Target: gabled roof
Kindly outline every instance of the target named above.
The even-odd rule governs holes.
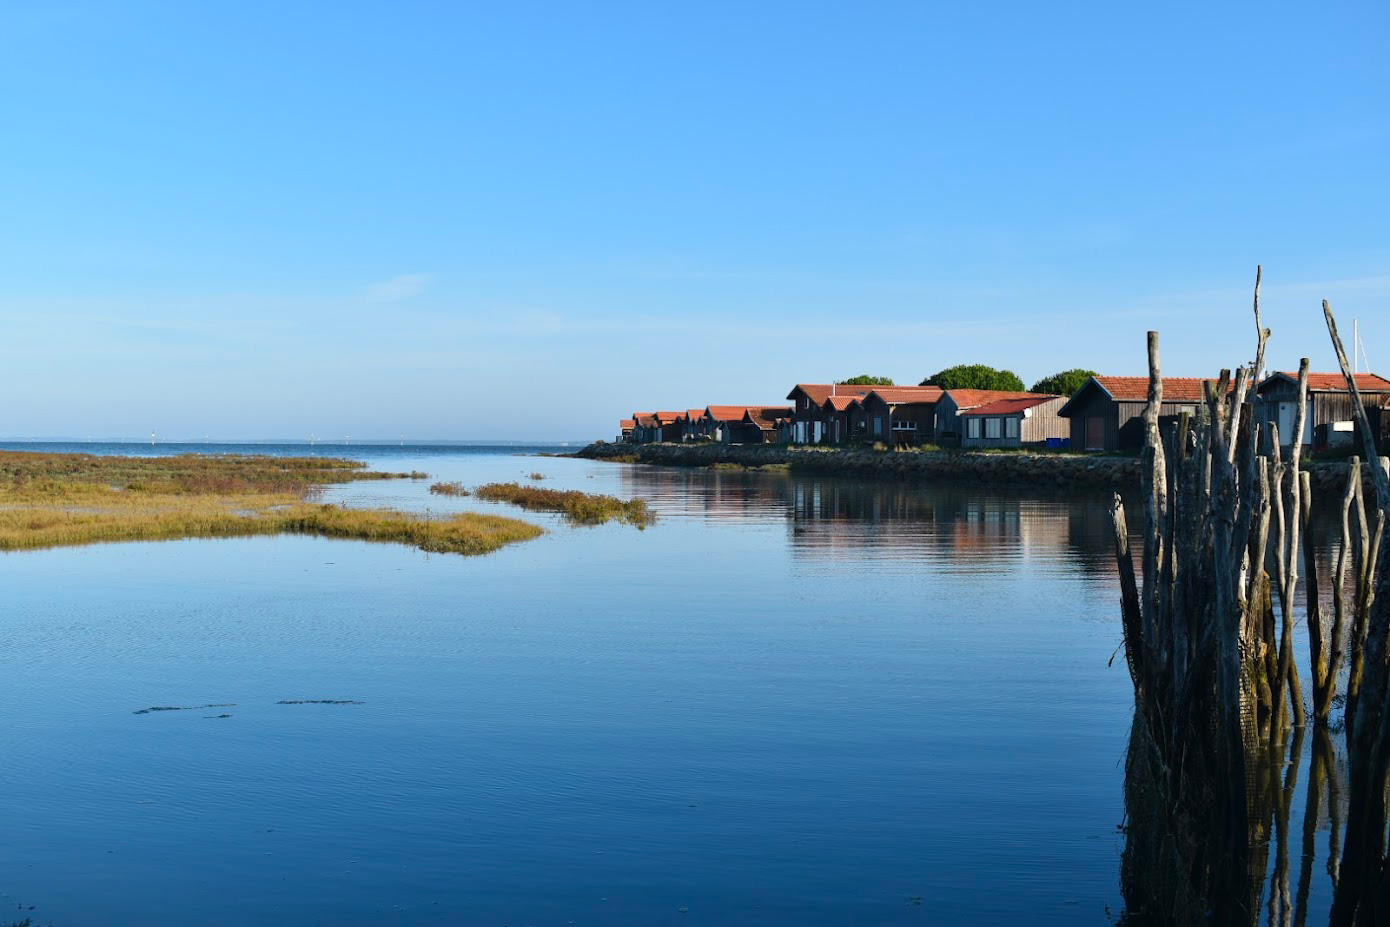
[[[1349,392],[1345,378],[1342,373],[1309,373],[1309,392]],[[1358,389],[1363,392],[1390,392],[1390,380],[1373,373],[1353,374]],[[1257,392],[1261,392],[1273,383],[1289,383],[1296,385],[1298,381],[1298,372],[1272,372],[1260,385]]]
[[[853,404],[860,401],[861,397],[855,396],[850,396],[839,395],[828,397],[822,404],[822,408],[827,411],[832,410],[841,412],[845,411]]]
[[[876,395],[886,403],[892,405],[914,403],[934,403],[942,397],[944,390],[935,386],[907,386],[903,387],[872,387],[871,395]]]
[[[755,424],[765,430],[775,427],[779,421],[791,417],[793,410],[791,406],[753,406],[746,409],[745,420],[750,424]]]
[[[774,427],[777,420],[781,418],[789,418],[794,410],[789,406],[751,405],[711,405],[704,410],[714,421],[744,422],[766,428]]]
[[[1064,397],[1056,396],[1034,396],[1029,398],[1009,399],[1001,399],[961,412],[961,416],[998,416],[1019,414],[1027,410]]]
[[[704,408],[698,408],[696,409],[688,409],[683,417],[691,421],[698,419],[704,415]]]
[[[1074,405],[1096,390],[1116,402],[1148,402],[1149,376],[1093,376],[1079,389],[1057,413],[1063,417],[1070,417]],[[1163,376],[1163,402],[1194,403],[1204,402],[1206,397],[1205,384],[1209,379],[1214,382],[1217,378],[1183,377],[1173,377]]]
[[[1113,400],[1130,402],[1146,402],[1148,397],[1149,376],[1098,376],[1092,378]],[[1204,402],[1206,397],[1205,383],[1209,380],[1214,381],[1218,378],[1184,377],[1162,376],[1164,402]]]
[[[672,424],[678,421],[682,413],[675,411],[658,411],[653,414],[659,424]]]
[[[836,384],[797,384],[786,397],[790,401],[799,392],[805,395],[816,405],[823,405],[827,399],[833,395],[838,396],[863,397],[868,395],[875,387],[864,385]]]
[[[1023,391],[1011,391],[972,389],[946,389],[945,394],[950,396],[959,410],[971,409],[989,403],[1007,399],[1035,398],[1041,396],[1052,397],[1047,395]]]
[[[743,421],[750,407],[746,405],[711,405],[706,407],[705,414],[715,421]]]
[[[620,422],[620,429],[625,430],[629,430],[635,427],[635,421],[632,419],[622,419]]]
[[[654,427],[660,424],[654,413],[635,413],[634,417],[636,425],[646,427]]]

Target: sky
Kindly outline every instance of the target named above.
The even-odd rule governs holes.
[[[953,363],[991,363],[1031,381],[1064,368],[1143,374],[1146,330],[1160,330],[1167,374],[1210,375],[1254,356],[1251,285],[1260,262],[1272,366],[1336,369],[1319,306],[1328,298],[1345,327],[1359,317],[1371,367],[1390,370],[1390,3],[1357,3],[609,3],[53,3],[9,6],[0,29],[0,346],[0,435],[256,438],[342,435],[467,440],[581,440],[610,436],[631,411],[779,401],[793,385],[870,373],[913,383]]]

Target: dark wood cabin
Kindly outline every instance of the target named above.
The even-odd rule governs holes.
[[[1144,445],[1143,411],[1147,403],[1149,380],[1147,376],[1093,376],[1061,408],[1057,414],[1070,422],[1070,447],[1076,451],[1139,451]],[[1188,377],[1163,377],[1164,400],[1160,408],[1160,427],[1168,427],[1184,413],[1195,414],[1198,406],[1205,403],[1205,379]]]
[[[789,424],[792,443],[817,444],[825,440],[827,435],[827,419],[824,412],[824,404],[830,397],[866,397],[873,388],[869,386],[841,384],[797,384],[786,397],[793,405]]]
[[[793,416],[793,406],[740,405],[711,405],[706,408],[703,420],[703,426],[710,437],[722,443],[739,444],[774,443],[778,441],[785,424]]]
[[[704,409],[689,409],[680,416],[681,432],[681,440],[686,443],[703,440],[705,436],[703,428],[703,421]]]
[[[848,426],[853,437],[900,447],[915,446],[932,442],[935,434],[936,414],[937,405],[943,394],[941,388],[929,386],[910,387],[873,387],[867,396],[854,401],[847,409]]]
[[[653,412],[634,412],[632,417],[634,424],[631,440],[635,443],[652,443],[659,440],[659,425]]]
[[[825,439],[829,444],[841,445],[849,442],[855,435],[851,425],[851,407],[859,402],[859,397],[840,395],[828,397],[822,405],[822,417],[825,429]]]
[[[1349,443],[1359,448],[1361,439],[1354,424],[1353,401],[1342,373],[1310,373],[1307,418],[1302,443],[1306,446],[1319,449]],[[1295,429],[1298,401],[1298,374],[1294,372],[1274,372],[1257,387],[1259,417],[1262,423],[1277,423],[1282,446],[1289,447],[1292,443],[1291,433]],[[1390,437],[1390,380],[1375,374],[1365,373],[1354,375],[1374,433],[1373,438],[1379,448]]]
[[[683,428],[681,417],[684,413],[677,411],[658,411],[653,414],[657,428],[657,435],[654,440],[662,442],[680,442]]]

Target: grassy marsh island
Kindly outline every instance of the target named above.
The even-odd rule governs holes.
[[[477,488],[473,493],[479,499],[509,503],[531,511],[544,511],[560,513],[574,524],[596,525],[615,520],[641,528],[655,521],[655,514],[651,512],[645,500],[637,499],[626,501],[613,496],[586,493],[575,490],[556,490],[525,486],[513,482],[487,484]]]
[[[507,544],[532,539],[544,532],[540,527],[514,518],[471,513],[432,518],[396,510],[347,508],[318,502],[324,486],[360,480],[425,478],[427,474],[372,472],[363,462],[331,458],[230,455],[183,455],[167,457],[130,457],[0,451],[0,550],[9,551],[106,542],[291,534],[407,544],[432,552],[472,555],[492,552]]]

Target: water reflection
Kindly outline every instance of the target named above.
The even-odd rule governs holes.
[[[662,512],[722,521],[786,521],[793,553],[806,558],[883,555],[958,564],[1012,566],[1022,557],[1068,563],[1068,568],[1107,579],[1114,573],[1108,493],[1039,494],[943,483],[857,479],[773,472],[625,466],[620,476],[623,494],[651,499]]]

